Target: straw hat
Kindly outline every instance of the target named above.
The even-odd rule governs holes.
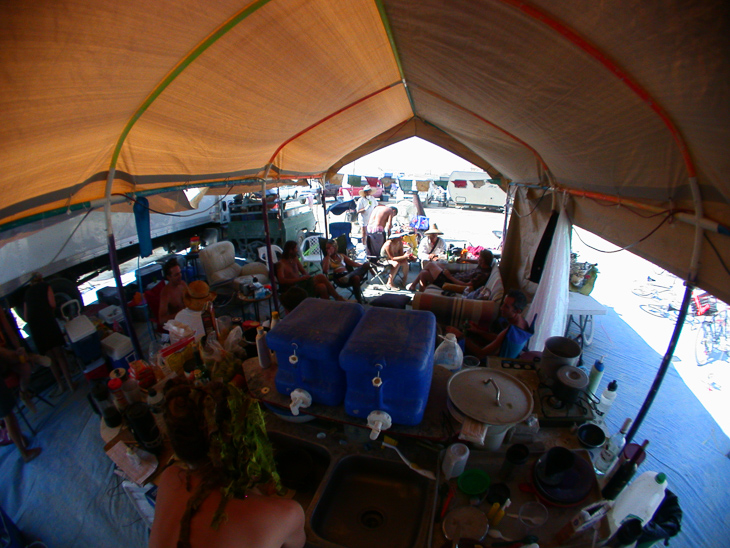
[[[368,193],[372,192],[372,187],[371,187],[368,185],[359,191],[359,195],[362,197],[366,197],[366,193]]]
[[[444,233],[443,232],[439,230],[436,224],[435,223],[423,234],[428,235],[433,234],[437,235],[441,235]]]
[[[202,311],[205,307],[206,303],[215,299],[217,295],[215,292],[211,292],[207,283],[203,281],[194,281],[189,284],[183,296],[183,300],[186,307],[195,311]]]
[[[401,238],[407,234],[403,232],[392,232],[387,239],[390,240]]]

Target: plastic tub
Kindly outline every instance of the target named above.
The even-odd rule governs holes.
[[[340,363],[347,376],[347,390],[345,398],[345,412],[351,416],[367,418],[371,411],[378,410],[388,413],[394,423],[405,425],[415,425],[421,422],[427,404],[433,371],[434,353],[436,338],[436,319],[432,312],[381,308],[370,308],[365,314],[340,354]],[[380,376],[380,381],[373,380]]]
[[[275,380],[277,390],[288,397],[294,389],[300,388],[309,392],[314,403],[335,406],[342,404],[345,394],[345,374],[340,367],[339,358],[340,352],[363,315],[363,308],[359,304],[347,302],[337,302],[320,299],[308,298],[277,324],[276,328],[266,335],[267,346],[276,353],[278,368]]]

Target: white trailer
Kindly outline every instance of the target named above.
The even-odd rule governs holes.
[[[481,207],[500,212],[504,210],[506,199],[506,194],[486,172],[455,171],[450,174],[448,182],[448,191],[450,198],[457,206],[472,207]]]
[[[7,231],[0,235],[0,297],[11,297],[11,302],[16,300],[12,294],[25,285],[34,271],[41,272],[57,293],[64,293],[72,298],[78,298],[77,281],[80,277],[96,271],[100,272],[109,268],[106,220],[103,208],[67,216],[59,216]],[[150,227],[153,244],[173,251],[185,248],[190,236],[205,230],[207,238],[215,240],[220,225],[228,222],[230,218],[227,203],[218,196],[203,196],[197,209],[167,215],[150,213]],[[117,249],[121,260],[137,254],[138,237],[133,213],[114,212],[111,216]]]

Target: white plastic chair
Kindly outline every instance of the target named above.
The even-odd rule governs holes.
[[[266,246],[262,246],[257,249],[258,255],[259,260],[269,266],[268,259],[267,248]],[[283,253],[283,249],[281,247],[272,244],[271,247],[274,254],[274,258],[273,263],[276,264]]]
[[[308,270],[310,269],[310,265],[314,266],[315,270],[319,268],[323,259],[323,255],[320,246],[319,239],[323,236],[319,235],[307,237],[303,240],[300,249],[301,258]]]

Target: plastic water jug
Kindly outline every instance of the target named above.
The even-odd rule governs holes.
[[[443,342],[439,345],[434,354],[434,365],[441,366],[449,370],[456,371],[461,369],[463,361],[463,352],[460,347],[454,334],[450,333],[443,337]]]
[[[664,498],[667,485],[666,474],[650,471],[644,473],[639,476],[621,492],[607,516],[611,533],[614,534],[619,528],[623,522],[633,518],[639,519],[644,525],[650,521]]]

